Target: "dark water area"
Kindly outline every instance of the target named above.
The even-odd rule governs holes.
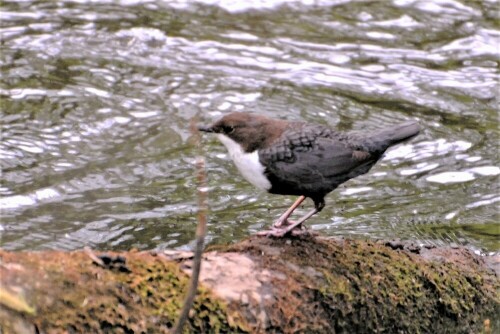
[[[498,1],[416,0],[367,1],[260,1],[244,2],[225,0],[167,1],[128,0],[116,1],[67,1],[3,1],[1,5],[1,128],[0,247],[10,250],[77,249],[86,246],[101,249],[191,248],[195,228],[197,207],[195,163],[198,153],[206,157],[210,206],[208,234],[209,243],[233,242],[268,227],[295,198],[258,192],[240,176],[218,139],[204,135],[201,148],[192,145],[189,123],[194,116],[206,124],[232,111],[250,111],[273,117],[319,123],[343,130],[374,130],[411,119],[419,120],[424,130],[416,139],[391,149],[371,172],[348,182],[326,197],[327,208],[308,221],[308,226],[323,235],[412,240],[421,244],[471,246],[479,252],[495,252],[500,249],[498,92],[500,35]],[[312,204],[308,201],[298,214],[308,211]]]

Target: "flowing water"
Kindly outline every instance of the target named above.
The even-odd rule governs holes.
[[[320,123],[343,130],[371,130],[418,118],[425,130],[414,140],[391,149],[369,174],[350,181],[326,197],[327,207],[307,224],[321,234],[363,238],[406,239],[425,244],[470,246],[486,252],[499,251],[499,219],[498,92],[500,35],[498,1],[418,0],[354,1],[341,0],[263,1],[206,0],[186,1],[111,0],[17,1],[1,3],[1,127],[0,246],[8,250],[77,249],[86,245],[101,249],[191,248],[196,223],[197,200],[194,162],[200,153],[207,159],[209,211],[208,240],[213,243],[234,242],[270,225],[295,198],[258,192],[239,175],[222,145],[213,137],[204,134],[201,145],[192,145],[189,123],[194,116],[206,124],[231,111],[251,111],[274,117]],[[308,211],[313,203],[307,202],[298,212]]]

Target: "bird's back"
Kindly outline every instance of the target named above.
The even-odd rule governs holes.
[[[303,195],[313,198],[322,198],[341,184],[352,178],[356,177],[369,171],[387,149],[391,146],[415,136],[421,130],[417,122],[408,122],[399,125],[369,133],[352,132],[344,133],[336,131],[320,125],[309,125],[305,123],[294,123],[268,148],[259,151],[259,158],[265,167],[265,173],[272,185],[271,193],[291,195]]]

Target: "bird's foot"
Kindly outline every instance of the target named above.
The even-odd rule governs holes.
[[[287,235],[298,236],[313,235],[314,233],[308,230],[304,225],[300,224],[300,225],[293,227],[277,227],[273,226],[270,230],[261,231],[256,234],[259,236],[281,238]],[[288,222],[287,226],[288,225],[293,225],[293,222]]]
[[[287,232],[285,228],[279,228],[273,227],[269,230],[266,230],[257,232],[256,234],[257,236],[268,237],[273,237],[280,238],[284,236]]]
[[[287,227],[292,225],[296,225],[297,222],[295,221],[290,220],[286,219],[279,219],[275,221],[272,226],[273,230],[275,227],[276,229],[287,228]],[[302,224],[301,224],[296,227],[302,229],[303,229],[307,228]]]
[[[286,219],[279,219],[275,221],[272,227],[278,229],[286,226],[291,224],[291,222]]]

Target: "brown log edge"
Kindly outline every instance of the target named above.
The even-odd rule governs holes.
[[[406,243],[309,237],[275,239],[252,237],[236,244],[210,247],[204,254],[199,289],[184,332],[191,333],[494,333],[499,331],[500,283],[494,269],[499,269],[500,258],[480,256],[465,248],[439,247],[420,247]],[[175,323],[187,289],[192,257],[190,252],[170,251],[149,251],[109,252],[75,251],[11,252],[0,250],[0,330],[2,334],[19,333],[168,333]]]

